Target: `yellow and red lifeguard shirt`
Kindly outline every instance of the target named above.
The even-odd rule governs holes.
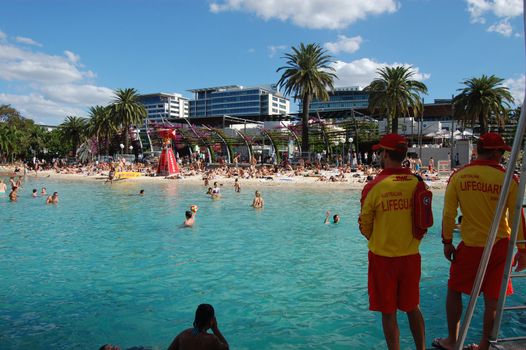
[[[420,241],[412,236],[412,208],[413,194],[418,183],[417,177],[413,175],[409,168],[391,168],[382,170],[375,178],[363,188],[361,200],[361,210],[359,218],[359,225],[361,233],[369,240],[368,247],[370,251],[377,255],[388,257],[394,257],[418,254]]]
[[[445,242],[452,242],[453,232],[456,226],[455,220],[457,215],[457,209],[460,205],[463,218],[461,224],[460,235],[466,246],[477,247],[484,247],[492,224],[505,175],[505,169],[495,161],[475,160],[451,175],[446,189],[443,216],[442,237]],[[514,208],[518,191],[518,183],[516,177],[511,181],[509,194],[507,199],[505,211],[499,224],[496,240],[509,237],[511,233],[511,224],[514,213]],[[524,215],[521,209],[521,225],[518,236],[518,240],[524,240]],[[524,243],[517,247],[524,248]]]

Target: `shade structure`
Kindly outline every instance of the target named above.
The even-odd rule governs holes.
[[[157,171],[157,175],[166,176],[181,172],[180,171],[171,147],[165,146],[163,149],[159,159],[159,162]]]

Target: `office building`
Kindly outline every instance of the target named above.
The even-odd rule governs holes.
[[[179,118],[185,118],[189,117],[189,100],[180,94],[174,93],[155,93],[151,94],[147,94],[139,96],[139,100],[144,106],[147,112],[147,116],[150,121],[158,122],[173,121]]]
[[[190,117],[232,116],[245,117],[267,115],[285,115],[289,113],[290,109],[290,101],[278,92],[275,85],[265,85],[250,87],[246,87],[235,85],[223,86],[189,90],[190,92],[194,93],[194,100],[190,100]]]
[[[327,101],[313,100],[310,105],[310,112],[329,112],[334,111],[356,109],[368,107],[368,93],[359,87],[353,86],[351,87],[342,87],[336,88],[332,91],[329,91],[329,100]],[[301,112],[303,108],[300,100],[299,107],[299,111]]]

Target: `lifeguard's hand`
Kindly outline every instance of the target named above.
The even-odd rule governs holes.
[[[514,258],[513,265],[514,268],[515,266],[515,271],[518,272],[523,270],[526,269],[526,253],[521,253],[520,251],[518,252],[517,252]]]
[[[456,253],[456,250],[453,244],[451,243],[447,244],[444,244],[444,255],[448,261],[449,260],[450,262],[454,262]]]

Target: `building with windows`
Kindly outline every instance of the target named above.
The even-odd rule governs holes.
[[[275,85],[266,85],[251,87],[245,87],[237,85],[225,86],[188,90],[194,94],[194,100],[190,100],[190,117],[208,117],[229,115],[230,116],[241,116],[245,117],[265,115],[284,115],[289,113],[290,109],[290,101],[278,92]]]
[[[152,94],[139,95],[139,100],[144,106],[147,112],[147,116],[150,121],[158,122],[171,121],[180,118],[185,118],[189,117],[189,100],[180,94],[174,93],[154,93]]]
[[[329,91],[329,100],[327,101],[313,100],[310,105],[310,112],[326,112],[344,110],[364,108],[368,108],[368,93],[361,88],[356,86],[352,86],[350,87],[342,87],[336,88],[332,91]],[[301,100],[299,106],[299,111],[301,112],[303,108]]]

